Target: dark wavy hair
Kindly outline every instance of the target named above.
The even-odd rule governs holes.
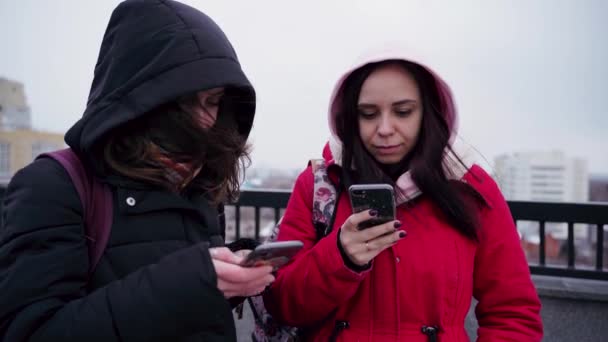
[[[101,148],[104,165],[117,173],[137,181],[154,184],[171,191],[175,191],[175,184],[171,184],[165,176],[165,169],[155,161],[152,155],[151,143],[163,149],[174,162],[190,163],[195,167],[202,166],[197,176],[189,182],[184,191],[204,192],[214,204],[236,199],[246,169],[250,164],[249,147],[246,143],[246,133],[239,132],[238,115],[237,111],[242,101],[251,101],[238,95],[238,91],[227,89],[219,104],[217,120],[213,127],[207,129],[202,127],[194,115],[182,110],[176,102],[164,104],[114,130],[105,138]]]
[[[449,181],[443,167],[444,157],[447,149],[453,152],[449,144],[450,132],[448,124],[441,110],[440,98],[433,75],[423,67],[411,62],[399,60],[389,60],[365,65],[348,76],[342,87],[340,108],[336,116],[336,132],[343,144],[342,166],[352,165],[353,168],[344,168],[345,175],[352,183],[371,183],[382,182],[394,185],[398,176],[409,169],[413,180],[417,187],[436,204],[447,219],[458,231],[473,240],[477,239],[478,219],[473,208],[471,197],[481,201],[479,194],[462,181]],[[359,119],[358,101],[362,86],[371,73],[379,68],[390,64],[400,66],[415,79],[419,89],[423,110],[421,128],[417,142],[412,151],[397,165],[385,165],[377,162],[364,146],[359,133]],[[460,158],[455,157],[457,162],[466,167]]]

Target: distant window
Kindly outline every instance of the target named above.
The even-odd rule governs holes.
[[[0,175],[10,175],[11,170],[10,169],[10,143],[0,142]]]
[[[534,187],[561,187],[564,185],[560,182],[552,182],[544,181],[546,182],[538,181],[533,181],[529,184]]]
[[[537,195],[563,195],[563,191],[559,190],[534,190],[533,189],[532,194]]]
[[[532,166],[531,168],[534,172],[534,170],[541,171],[563,171],[565,167],[561,166]]]
[[[555,173],[551,174],[543,173],[540,174],[534,173],[529,177],[534,180],[557,180],[562,179],[563,174],[561,173]]]

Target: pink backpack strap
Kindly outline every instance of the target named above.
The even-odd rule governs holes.
[[[70,148],[41,154],[38,158],[43,157],[48,157],[54,159],[62,165],[69,175],[78,193],[82,204],[85,227],[85,235],[89,249],[89,259],[90,263],[89,276],[91,276],[101,257],[107,245],[111,229],[113,216],[113,204],[111,191],[106,185],[100,182],[85,168],[80,159]]]

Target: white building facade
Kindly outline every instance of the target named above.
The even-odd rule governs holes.
[[[495,163],[496,178],[507,200],[539,201],[548,202],[587,202],[589,197],[589,175],[586,161],[578,158],[569,158],[563,153],[558,151],[550,152],[532,152],[516,153],[509,155],[503,155],[496,158]]]

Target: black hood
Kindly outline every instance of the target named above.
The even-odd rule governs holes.
[[[66,132],[65,141],[77,154],[86,155],[96,141],[110,131],[142,115],[160,105],[174,100],[180,96],[220,86],[239,88],[249,101],[243,101],[238,110],[239,131],[246,137],[252,128],[255,109],[255,92],[242,70],[234,50],[224,33],[211,18],[193,8],[175,1],[165,0],[128,0],[123,2],[113,11],[103,39],[86,108],[82,118]]]

